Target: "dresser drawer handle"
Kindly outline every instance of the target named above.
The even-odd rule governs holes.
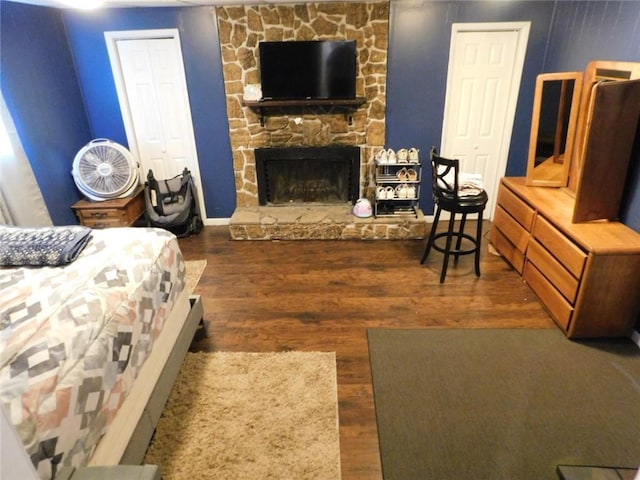
[[[90,215],[91,217],[96,218],[104,218],[108,216],[108,213],[106,212],[92,212]]]

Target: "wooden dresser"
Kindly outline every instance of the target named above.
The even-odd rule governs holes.
[[[81,224],[93,228],[124,227],[132,225],[145,213],[144,186],[139,186],[132,196],[128,197],[102,201],[95,201],[81,200],[76,203],[72,207],[79,219]]]
[[[490,241],[531,288],[568,338],[630,336],[640,314],[640,234],[618,221],[640,114],[640,62],[598,61],[591,61],[584,72],[545,73],[537,76],[534,100],[526,177],[501,179]]]
[[[535,293],[558,325],[569,338],[592,337],[629,336],[640,312],[640,234],[616,221],[600,221],[581,223],[572,223],[575,199],[569,191],[563,189],[527,186],[524,178],[506,177],[501,181],[491,235],[492,244],[514,268]]]

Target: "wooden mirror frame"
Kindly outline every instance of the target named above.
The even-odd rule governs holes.
[[[569,175],[578,118],[583,81],[583,72],[562,72],[537,75],[534,99],[526,179],[526,185],[548,187],[566,187],[569,180]],[[556,82],[557,80],[563,82],[561,90],[553,142],[554,154],[544,161],[548,165],[536,164],[539,137],[541,125],[541,115],[544,103],[543,98],[545,82]],[[563,136],[564,121],[567,106],[571,109],[569,113],[564,150],[560,148],[559,144]],[[567,95],[564,82],[573,81],[573,90],[571,99],[566,99]],[[551,162],[550,166],[547,162]]]
[[[607,80],[614,81],[636,79],[640,78],[640,62],[625,62],[596,60],[589,63],[584,73],[582,89],[583,93],[580,105],[578,127],[574,144],[574,158],[571,164],[568,189],[573,192],[577,191],[582,172],[586,133],[588,126],[589,108],[594,85],[603,80]]]
[[[584,138],[581,170],[575,197],[573,223],[597,220],[617,220],[619,215],[640,116],[640,79],[628,80],[610,81],[604,80],[594,86],[592,90]]]

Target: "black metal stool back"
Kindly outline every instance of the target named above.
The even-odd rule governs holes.
[[[440,283],[443,283],[446,277],[450,255],[454,254],[454,264],[458,261],[460,255],[475,254],[475,270],[476,276],[480,277],[480,260],[482,229],[482,217],[488,198],[484,190],[472,195],[460,195],[459,174],[459,161],[455,159],[449,159],[439,156],[435,147],[432,147],[430,153],[432,169],[432,191],[435,208],[435,215],[431,230],[421,262],[424,263],[432,248],[444,254]],[[466,221],[468,214],[478,214],[477,225],[475,237],[464,232]],[[450,212],[447,232],[436,233],[439,220],[442,210]],[[455,231],[454,224],[457,214],[461,214],[460,227]],[[444,246],[436,244],[437,240],[444,237],[446,241]],[[463,238],[471,243],[470,247],[463,248]],[[453,242],[454,236],[456,240],[454,247]]]

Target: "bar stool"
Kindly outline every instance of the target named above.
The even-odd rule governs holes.
[[[480,260],[482,229],[482,217],[488,198],[484,190],[470,194],[460,195],[459,182],[459,159],[447,159],[439,156],[435,147],[431,147],[430,155],[432,168],[432,189],[433,198],[436,209],[434,220],[424,253],[420,263],[424,263],[432,248],[444,254],[443,264],[440,279],[440,283],[444,282],[446,276],[450,254],[454,256],[454,264],[458,261],[459,255],[475,254],[475,270],[476,276],[480,277]],[[465,225],[468,214],[478,214],[476,237],[464,232]],[[438,223],[442,210],[451,212],[447,232],[436,233]],[[454,223],[456,214],[462,214],[459,229],[454,231]],[[462,249],[463,238],[471,242],[471,247]],[[436,245],[436,240],[446,237],[445,246]],[[456,240],[454,249],[452,247],[454,236]]]

